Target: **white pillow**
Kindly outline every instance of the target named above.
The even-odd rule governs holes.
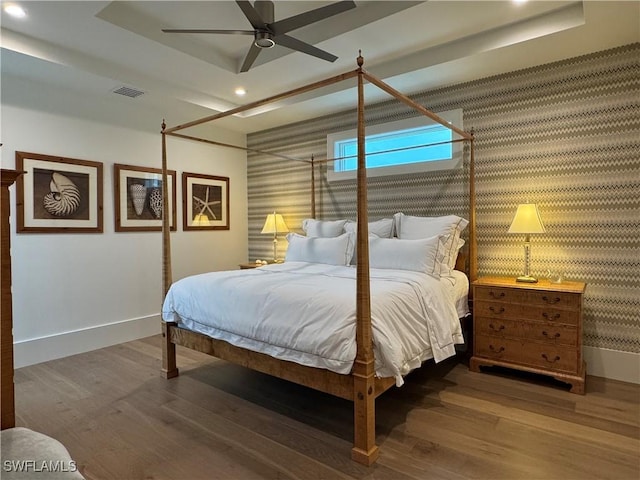
[[[407,270],[423,272],[439,278],[445,254],[443,236],[436,236],[424,239],[417,239],[405,240],[394,238],[380,238],[372,236],[369,240],[369,256],[371,268]]]
[[[391,238],[393,233],[393,227],[394,223],[392,217],[371,222],[368,223],[368,230],[369,236],[375,236],[383,238]],[[348,220],[344,226],[344,231],[348,233],[353,233],[356,245],[351,263],[354,266],[357,262],[357,222],[350,220]]]
[[[347,220],[323,221],[309,218],[311,219],[304,219],[302,223],[302,228],[308,237],[337,237],[343,234],[344,225],[346,224]]]
[[[354,243],[352,234],[345,233],[336,237],[308,237],[294,233],[289,233],[286,237],[289,243],[285,258],[285,262],[291,262],[295,261],[345,266],[348,265],[353,255]]]
[[[457,247],[454,250],[454,254],[451,258],[450,256],[449,266],[451,269],[455,269],[459,252],[460,252],[460,249],[464,246],[465,242],[466,241],[460,238],[459,238],[457,243]]]
[[[372,234],[382,238],[391,238],[393,233],[393,228],[394,222],[392,218],[384,218],[379,220],[368,223],[368,232],[370,236]],[[357,222],[350,220],[348,220],[344,226],[344,231],[348,233],[357,233]]]
[[[468,224],[467,220],[457,216],[453,215],[434,217],[423,217],[411,216],[400,213],[396,213],[394,216],[397,236],[402,239],[408,239],[427,238],[436,235],[460,234]]]
[[[438,235],[447,236],[444,240],[445,250],[444,265],[441,272],[442,275],[450,275],[452,267],[454,267],[460,245],[459,244],[460,234],[469,223],[466,219],[453,215],[434,217],[419,217],[406,215],[402,213],[395,213],[394,219],[396,234],[401,239],[411,239],[428,238]]]

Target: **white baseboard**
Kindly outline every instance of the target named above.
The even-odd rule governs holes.
[[[14,343],[14,366],[18,368],[130,341],[158,334],[161,332],[160,314],[137,318],[39,338],[20,341]],[[640,384],[640,354],[610,350],[592,347],[583,347],[583,355],[587,365],[587,374],[612,379],[633,383]]]
[[[49,336],[14,342],[14,367],[18,368],[93,350],[158,334],[161,332],[161,323],[159,314],[126,320]]]
[[[640,384],[640,354],[590,347],[583,347],[583,355],[587,365],[587,374],[631,383]]]

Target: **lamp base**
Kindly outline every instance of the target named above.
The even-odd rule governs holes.
[[[538,279],[534,277],[528,275],[524,275],[516,278],[516,282],[529,283],[537,283],[538,281]]]

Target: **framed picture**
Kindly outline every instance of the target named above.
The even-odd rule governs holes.
[[[160,169],[118,164],[114,164],[115,232],[140,231],[162,231],[163,202],[162,193],[162,170]],[[169,222],[170,230],[175,231],[177,227],[176,208],[176,172],[169,169],[168,174]]]
[[[183,172],[182,176],[183,208],[183,230],[226,230],[230,229],[229,216],[229,177],[214,176]]]
[[[103,163],[97,162],[16,151],[16,169],[26,172],[17,180],[17,233],[103,233]]]

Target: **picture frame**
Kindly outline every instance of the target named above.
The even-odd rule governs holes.
[[[225,177],[183,172],[182,177],[183,212],[183,230],[187,231],[204,230],[230,230],[229,178]]]
[[[115,232],[123,232],[162,231],[162,224],[163,199],[162,194],[162,169],[120,164],[114,164],[114,206]],[[169,223],[171,231],[177,231],[176,196],[176,171],[168,169],[168,187],[169,209],[170,214]]]
[[[15,156],[17,170],[26,172],[16,182],[16,199],[17,233],[103,233],[103,164],[99,162],[34,153],[20,151],[16,151]]]

